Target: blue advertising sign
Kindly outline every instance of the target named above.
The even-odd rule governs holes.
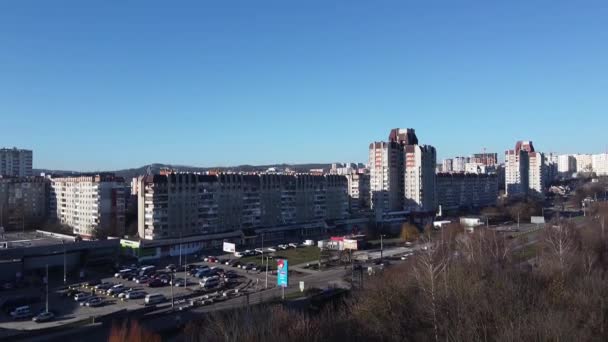
[[[288,285],[288,260],[286,259],[277,259],[277,285],[280,287],[287,287]]]

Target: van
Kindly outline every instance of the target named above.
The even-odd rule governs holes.
[[[18,307],[13,311],[10,314],[13,319],[17,319],[28,318],[32,316],[33,316],[33,314],[30,308],[30,306],[20,306],[22,307]]]
[[[164,295],[160,294],[147,294],[144,301],[146,305],[151,305],[163,302],[167,299],[166,298]]]
[[[152,274],[156,271],[156,267],[151,265],[152,266],[145,266],[140,268],[139,276],[143,276],[145,275],[148,276]]]

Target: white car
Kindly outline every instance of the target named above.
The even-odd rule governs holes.
[[[146,293],[142,291],[132,291],[128,293],[127,294],[125,298],[130,300],[133,299],[140,299],[145,297],[146,295]]]
[[[264,252],[262,248],[256,248],[255,251],[257,254],[263,254]]]
[[[234,256],[238,258],[240,258],[244,256],[245,255],[241,252],[236,251],[235,253],[234,251]]]
[[[270,252],[276,252],[277,251],[276,248],[270,247],[266,249]]]
[[[89,299],[92,295],[88,293],[79,293],[74,296],[74,300],[78,302],[81,302]]]
[[[289,243],[288,246],[292,248],[298,248],[298,245],[295,243]]]
[[[108,289],[107,294],[110,295],[117,294],[122,292],[125,291],[125,288],[123,284],[116,284],[118,285],[114,285],[112,288]]]
[[[279,249],[286,250],[288,247],[288,245],[282,244],[281,244],[277,246]]]

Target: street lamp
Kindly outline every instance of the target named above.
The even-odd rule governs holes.
[[[66,251],[65,240],[62,240],[63,252],[63,265],[64,263],[63,282],[65,286],[67,282],[67,272]]]

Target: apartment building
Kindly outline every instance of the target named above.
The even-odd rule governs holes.
[[[204,175],[189,173],[170,173],[172,174],[143,176],[139,178],[138,207],[138,229],[140,238],[151,240],[203,234],[216,234],[249,229],[279,227],[332,219],[343,219],[348,217],[348,209],[347,180],[345,176],[298,174],[294,175],[272,174],[228,174]]]
[[[442,172],[446,173],[455,171],[454,170],[453,167],[453,159],[449,158],[448,159],[444,159],[442,163]]]
[[[602,154],[594,154],[592,157],[592,167],[597,176],[608,176],[608,153],[604,153]]]
[[[570,178],[575,171],[576,173],[576,159],[571,155],[558,155],[557,169],[558,175],[563,178]]]
[[[592,160],[592,155],[590,154],[574,154],[573,157],[575,158],[576,164],[576,172],[580,173],[587,172],[591,172],[593,171]]]
[[[436,176],[437,198],[437,202],[443,212],[456,210],[481,208],[496,205],[498,194],[498,176],[495,174],[479,174],[457,173],[441,173]]]
[[[366,210],[370,208],[370,175],[362,173],[351,173],[346,175],[348,183],[349,209],[351,214]]]
[[[558,179],[559,175],[558,170],[559,156],[553,153],[549,153],[544,155],[544,172],[545,182],[550,182]]]
[[[465,172],[466,170],[466,164],[470,162],[470,158],[468,157],[459,156],[453,158],[453,166],[452,171],[455,172]]]
[[[436,152],[434,147],[427,145],[419,145],[415,130],[409,129],[394,129],[390,132],[388,142],[375,142],[369,145],[370,189],[371,206],[377,214],[395,211],[434,211],[436,207],[435,190],[435,180]]]
[[[518,141],[514,150],[507,150],[505,153],[505,187],[507,195],[512,196],[518,196],[533,195],[542,197],[544,189],[546,176],[544,158],[542,153],[535,151],[532,141]]]
[[[473,154],[470,159],[470,163],[478,163],[482,164],[486,166],[494,166],[499,163],[498,162],[498,154],[496,153],[476,153],[478,154]]]
[[[58,221],[73,228],[73,233],[86,237],[93,237],[96,230],[100,230],[110,235],[119,236],[124,234],[125,226],[124,218],[125,208],[125,188],[123,178],[108,174],[98,175],[51,178],[51,196],[54,203],[55,214]]]
[[[25,177],[29,177],[33,175],[32,171],[33,159],[33,152],[29,150],[13,148],[12,149],[6,148],[0,148],[0,176]]]
[[[19,230],[41,224],[47,218],[47,207],[48,181],[43,177],[0,177],[0,227],[4,227],[7,230]]]

